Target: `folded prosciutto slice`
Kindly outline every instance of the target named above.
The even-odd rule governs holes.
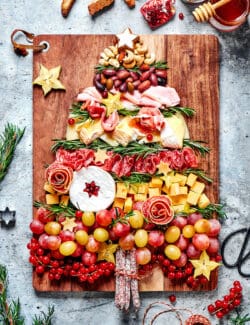
[[[81,93],[79,93],[77,97],[77,101],[84,102],[88,101],[91,104],[89,105],[94,105],[95,103],[99,103],[102,99],[102,97],[100,93],[99,93],[95,87],[88,87],[84,89],[83,89]]]
[[[147,97],[151,99],[152,100],[156,101],[162,105],[164,105],[168,107],[170,107],[178,105],[180,103],[180,99],[178,94],[175,89],[168,86],[167,87],[159,86],[152,86],[142,93],[142,97]]]

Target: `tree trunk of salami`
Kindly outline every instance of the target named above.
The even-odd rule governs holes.
[[[136,254],[136,250],[137,249],[133,248],[130,253],[131,263],[131,274],[134,275],[131,280],[131,289],[133,306],[136,312],[137,311],[138,311],[140,307],[139,287],[138,284],[137,271]]]

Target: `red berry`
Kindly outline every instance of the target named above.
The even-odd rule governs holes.
[[[150,133],[149,132],[146,136],[147,140],[151,142],[153,139],[153,135]]]
[[[176,270],[176,266],[174,265],[170,265],[168,269],[170,272],[174,272]]]
[[[218,262],[222,261],[222,256],[221,255],[217,255],[215,258],[215,261]]]
[[[224,301],[227,302],[231,301],[230,300],[230,296],[229,295],[225,295],[224,297]]]
[[[224,301],[222,303],[222,308],[226,309],[227,307],[228,309],[228,302]]]
[[[42,248],[38,248],[37,251],[37,255],[42,256],[44,254],[44,250]]]
[[[56,280],[60,280],[61,278],[61,274],[57,273],[54,275],[54,279]]]
[[[175,279],[175,273],[173,272],[169,272],[168,274],[168,278],[171,280]]]
[[[184,14],[183,13],[179,13],[179,19],[182,20],[184,19]]]
[[[181,271],[177,271],[176,274],[176,279],[182,279],[183,277],[183,272]]]
[[[207,308],[209,312],[209,313],[213,313],[215,310],[215,309],[214,305],[210,304]]]
[[[236,307],[240,305],[241,304],[241,300],[239,299],[235,299],[233,302],[234,307]]]
[[[49,280],[54,280],[54,274],[53,273],[49,273],[48,276]]]
[[[240,281],[234,281],[233,284],[235,286],[241,286],[241,285]]]
[[[83,214],[84,213],[80,210],[76,210],[78,211],[75,211],[75,217],[77,218],[81,218]]]
[[[234,288],[236,293],[240,293],[242,291],[242,287],[240,286],[235,286]]]
[[[193,272],[193,268],[191,267],[187,267],[185,270],[185,274],[187,275],[191,275]]]
[[[176,301],[176,296],[173,294],[168,297],[170,302],[173,303]]]
[[[223,303],[221,300],[217,300],[215,301],[215,305],[217,308],[221,308]]]
[[[206,285],[208,283],[208,279],[206,277],[202,276],[201,276],[199,280],[201,281],[199,282],[203,285]]]
[[[43,256],[42,260],[43,264],[44,264],[48,265],[50,262],[50,258],[47,256]]]
[[[75,123],[75,119],[73,118],[69,118],[68,121],[69,126],[70,125],[74,125]]]
[[[218,311],[216,314],[216,317],[220,319],[223,318],[224,314],[222,311]]]
[[[35,268],[36,273],[39,274],[43,274],[45,270],[44,267],[45,266],[39,265]]]

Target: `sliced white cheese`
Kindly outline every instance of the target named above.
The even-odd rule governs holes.
[[[113,132],[113,136],[112,134],[113,139],[123,146],[127,146],[129,142],[134,141],[137,139],[137,133],[135,128],[130,125],[132,118],[128,116],[127,116],[122,119],[121,119],[119,123]]]
[[[80,171],[74,172],[73,180],[70,187],[69,194],[70,200],[75,207],[83,211],[91,211],[95,212],[107,208],[111,205],[114,200],[115,196],[115,182],[109,173],[96,166],[91,166],[86,168],[82,168]],[[100,186],[97,196],[93,195],[90,197],[88,193],[83,191],[86,187],[86,183],[90,183],[94,181],[96,186]]]
[[[80,139],[83,143],[87,145],[91,143],[96,139],[103,135],[104,131],[101,124],[101,120],[100,119],[92,121],[93,120],[87,120],[86,122],[82,123],[81,128],[79,128],[79,135]]]
[[[76,129],[76,125],[75,124],[73,125],[67,125],[66,134],[66,140],[75,140],[79,139],[79,135]]]
[[[118,142],[117,141],[113,139],[112,134],[113,133],[104,133],[100,138],[108,144],[112,146],[118,146]]]
[[[182,148],[183,146],[183,140],[185,135],[189,136],[187,126],[185,121],[182,115],[177,113],[171,117],[167,118],[165,118],[165,125],[163,129],[161,131],[161,142],[164,147],[171,148]]]

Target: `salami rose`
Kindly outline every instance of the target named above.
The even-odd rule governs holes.
[[[63,194],[68,192],[73,178],[73,169],[70,167],[65,166],[58,162],[56,161],[53,163],[46,169],[45,176],[48,182],[52,186],[55,191]]]
[[[148,199],[143,203],[142,208],[142,212],[146,219],[147,218],[149,222],[159,225],[163,225],[167,224],[171,222],[174,216],[174,212],[172,208],[171,207],[171,203],[170,199],[166,196],[162,195],[158,196],[155,196]]]

